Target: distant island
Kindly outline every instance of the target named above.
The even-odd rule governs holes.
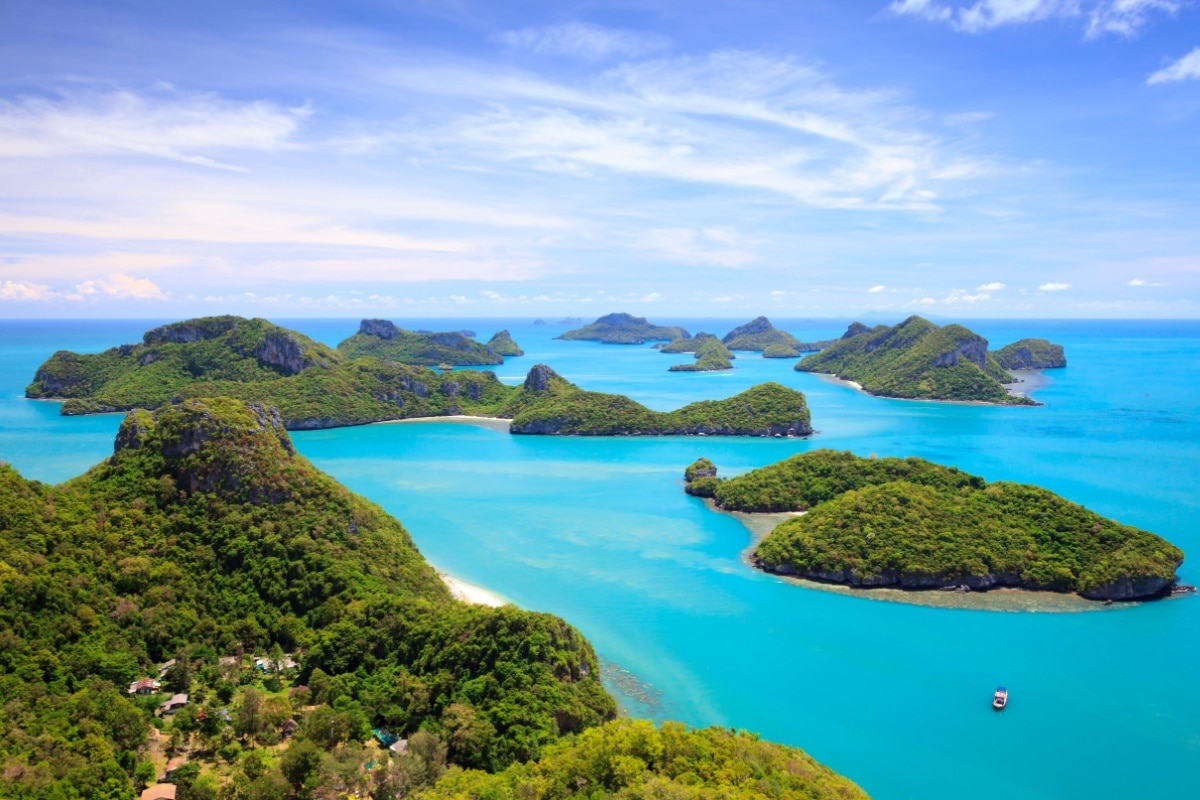
[[[982,402],[1000,405],[1038,405],[1031,398],[1009,394],[1004,387],[1015,379],[988,350],[988,340],[960,325],[953,324],[940,327],[918,316],[912,316],[896,326],[881,325],[871,328],[855,322],[843,337],[818,352],[804,358],[794,368],[799,371],[830,374],[855,383],[870,394],[895,398]]]
[[[626,313],[613,313],[599,318],[595,321],[580,328],[570,330],[555,338],[563,340],[594,341],[609,344],[641,345],[649,341],[667,341],[691,338],[683,327],[654,325],[645,318],[635,317]]]
[[[725,335],[722,341],[729,350],[754,351],[763,351],[765,357],[769,347],[774,355],[787,350],[792,350],[790,357],[798,355],[800,342],[790,334],[776,329],[765,316],[760,316],[746,324],[735,328]],[[766,357],[786,357],[788,356],[772,355]]]
[[[1067,367],[1063,346],[1042,339],[1036,338],[1026,338],[1012,343],[1001,348],[994,353],[997,363],[1006,370],[1038,370]]]
[[[477,366],[502,364],[506,355],[514,356],[523,354],[506,330],[498,333],[486,345],[474,340],[470,331],[430,332],[418,332],[401,329],[389,320],[363,319],[359,331],[339,344],[336,350],[350,358],[369,356],[411,365],[433,366],[445,364],[453,366]]]
[[[1011,587],[1039,591],[1073,592],[1091,600],[1130,600],[1161,595],[1174,584],[1184,553],[1157,535],[1109,520],[1040,487],[1008,482],[994,482],[918,458],[859,458],[850,453],[818,449],[723,481],[710,461],[702,458],[685,470],[686,490],[693,495],[712,498],[720,509],[747,512],[806,512],[777,526],[757,547],[753,564],[764,571],[857,587],[894,587],[911,589]]]
[[[804,436],[812,433],[804,394],[773,384],[763,384],[728,400],[699,402],[668,414],[656,413],[625,397],[584,391],[564,380],[546,365],[534,365],[522,387],[505,386],[492,371],[470,370],[439,372],[372,356],[352,357],[264,320],[216,316],[171,324],[146,332],[142,344],[125,345],[96,354],[55,353],[37,371],[25,394],[31,398],[64,400],[62,414],[73,415],[156,408],[193,397],[228,397],[275,406],[286,429],[320,429],[395,420],[463,415],[511,419],[513,434],[629,435],[687,434]],[[365,322],[370,330],[379,330],[372,321]],[[355,336],[381,338],[361,331]]]
[[[719,340],[714,336],[704,334],[704,338],[699,334],[691,340],[680,339],[675,342],[695,343],[693,351],[696,360],[692,363],[677,364],[669,367],[669,371],[680,372],[699,372],[728,370],[733,368],[732,360],[737,357]],[[662,351],[668,352],[665,346]]]

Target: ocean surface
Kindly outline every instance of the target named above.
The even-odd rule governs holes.
[[[400,518],[434,566],[528,608],[558,613],[587,634],[605,663],[604,680],[630,714],[745,729],[799,747],[859,783],[879,800],[957,796],[1026,799],[1200,797],[1200,597],[1091,608],[1087,613],[967,610],[925,607],[805,588],[751,570],[742,559],[752,536],[736,518],[714,512],[682,492],[682,471],[695,457],[709,456],[726,476],[817,447],[847,449],[861,455],[920,456],[992,478],[1040,484],[1109,517],[1157,532],[1188,552],[1180,579],[1200,583],[1200,322],[968,321],[996,347],[1029,335],[1063,343],[1070,364],[1034,394],[1041,408],[1001,408],[878,399],[791,369],[794,362],[741,355],[729,373],[667,373],[667,366],[689,358],[640,347],[552,341],[565,327],[522,320],[396,320],[407,328],[472,329],[485,339],[503,326],[527,352],[495,369],[504,382],[518,383],[531,365],[542,361],[585,389],[623,393],[659,410],[700,399],[726,397],[762,381],[775,380],[806,393],[818,434],[806,440],[518,437],[477,425],[448,422],[401,423],[292,434],[299,450],[323,469]],[[56,350],[97,351],[134,340],[159,321],[0,321],[0,456],[28,477],[55,482],[75,476],[110,454],[120,415],[62,418],[55,404],[20,397],[38,364]],[[277,320],[332,345],[356,331],[357,320]],[[839,335],[850,320],[773,320],[805,341]],[[654,320],[720,333],[746,320]],[[991,693],[999,683],[1010,688],[1011,705],[1001,714],[990,709]]]

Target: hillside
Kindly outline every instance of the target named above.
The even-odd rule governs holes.
[[[404,330],[387,320],[363,319],[358,332],[338,344],[337,351],[350,360],[367,356],[409,365],[434,366],[445,363],[454,366],[474,366],[503,364],[503,355],[489,345],[481,344],[460,331],[420,333]],[[501,345],[507,349],[518,349],[509,337],[507,342]]]
[[[498,355],[508,357],[516,357],[523,356],[524,352],[512,338],[508,330],[501,330],[493,335],[486,345],[491,351]]]
[[[962,326],[953,324],[940,327],[918,316],[912,316],[896,326],[867,329],[856,322],[844,337],[817,353],[807,356],[796,365],[795,370],[830,374],[858,383],[866,392],[884,397],[983,402],[1002,405],[1037,405],[1028,398],[1009,395],[1003,384],[1012,382],[1012,376],[1000,366],[989,352],[987,340]]]
[[[201,734],[193,759],[220,745],[237,762],[241,743],[278,741],[281,709],[302,719],[297,738],[326,753],[384,723],[399,735],[424,731],[452,745],[449,759],[464,766],[497,769],[534,756],[560,735],[612,719],[616,706],[600,686],[595,653],[580,634],[557,617],[515,609],[472,607],[454,601],[400,524],[377,506],[350,493],[295,452],[275,410],[226,399],[209,399],[132,413],[122,422],[113,456],[84,475],[57,487],[26,480],[8,466],[0,467],[0,732],[0,796],[18,798],[133,798],[133,774],[145,780],[152,713],[164,695],[142,698],[124,688],[170,657],[186,665],[163,679],[211,712],[198,717],[191,705],[166,727],[166,736]],[[267,682],[270,706],[251,717],[249,691],[221,676],[217,657],[274,648],[298,652],[297,684],[310,683],[312,699],[294,705]]]
[[[566,332],[555,338],[563,340],[582,340],[613,344],[630,344],[639,345],[649,341],[670,341],[681,338],[686,339],[691,337],[684,328],[673,326],[659,326],[649,323],[647,319],[635,317],[626,313],[613,313],[599,318],[592,323]]]
[[[766,317],[760,316],[747,324],[734,328],[721,340],[729,350],[762,351],[772,346],[777,353],[780,346],[791,348],[798,353],[800,342],[791,335],[774,327]]]
[[[705,343],[720,340],[715,335],[702,331],[689,338],[678,338],[661,345],[655,345],[655,348],[666,354],[694,353]]]
[[[1027,338],[1012,343],[995,351],[994,355],[998,364],[1006,370],[1037,370],[1053,368],[1062,368],[1067,366],[1063,347],[1043,339]]]
[[[559,376],[549,366],[537,365],[529,373],[518,395],[501,410],[500,415],[512,418],[511,433],[518,434],[597,435],[687,435],[806,436],[812,433],[809,411],[803,394],[774,383],[761,384],[726,400],[696,402],[670,412],[655,412],[626,397],[582,390]]]
[[[669,367],[669,371],[678,372],[699,372],[728,370],[733,368],[732,359],[736,358],[723,344],[714,337],[710,337],[701,341],[695,350],[695,362],[680,364]]]
[[[767,571],[863,587],[942,588],[964,585],[977,590],[1003,586],[1076,593],[1093,600],[1126,600],[1156,595],[1172,585],[1184,553],[1154,534],[1109,520],[1040,487],[1008,482],[993,482],[917,458],[862,459],[847,453],[818,449],[723,481],[710,461],[700,460],[685,472],[689,493],[712,498],[723,510],[752,512],[803,511],[804,515],[782,523],[757,546],[755,564]]]

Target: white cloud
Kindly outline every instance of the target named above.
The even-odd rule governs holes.
[[[165,300],[166,296],[156,284],[147,279],[137,279],[121,273],[114,273],[103,279],[89,280],[75,286],[75,294],[82,296],[106,296],[118,298]]]
[[[127,90],[97,95],[65,94],[55,99],[26,96],[13,101],[0,101],[0,158],[59,158],[66,155],[105,155],[124,152],[151,156],[208,167],[240,171],[243,167],[213,157],[236,151],[267,151],[293,146],[291,140],[301,121],[310,115],[311,108],[283,108],[267,101],[239,102],[207,94],[140,95]]]
[[[0,287],[0,301],[42,301],[58,297],[59,293],[51,290],[49,286],[42,284],[30,283],[8,280],[4,280]]]
[[[598,60],[617,55],[641,55],[666,48],[669,42],[661,37],[647,34],[609,28],[581,22],[571,22],[540,28],[526,28],[502,33],[498,38],[504,45],[547,55],[573,56],[590,60]]]
[[[1040,291],[1052,292],[1065,290],[1071,288],[1071,284],[1065,283],[1050,282],[1043,284],[1038,287]]]
[[[927,306],[936,304],[937,301],[931,297],[925,297],[918,300],[913,301],[915,305]]]
[[[1134,278],[1136,279],[1131,279],[1128,283],[1129,286],[1143,286],[1147,285],[1146,280]]]
[[[1005,284],[1000,282],[991,282],[985,283],[977,287],[977,291],[986,292],[992,292],[999,291],[1005,288]]]
[[[880,293],[885,291],[887,287],[884,285],[877,285],[872,287],[867,291],[870,293]]]
[[[888,11],[898,16],[912,16],[932,21],[947,23],[960,32],[978,33],[1004,26],[1025,24],[1059,18],[1086,21],[1086,36],[1093,37],[1108,33],[1129,37],[1137,34],[1155,13],[1174,15],[1187,0],[978,0],[970,5],[937,3],[933,0],[896,0],[888,6]]]
[[[1149,85],[1193,79],[1200,79],[1200,47],[1197,47],[1174,63],[1154,73],[1146,80]]]
[[[947,304],[983,302],[990,299],[991,295],[986,292],[982,292],[975,294],[970,294],[967,290],[961,289],[953,289],[943,302]]]

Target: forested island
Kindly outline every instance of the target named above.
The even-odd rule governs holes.
[[[844,336],[818,352],[804,358],[794,368],[799,371],[833,374],[842,379],[854,382],[870,394],[896,398],[983,402],[1000,405],[1038,405],[1031,398],[1009,394],[1004,387],[1015,379],[988,350],[988,340],[960,325],[953,324],[940,327],[918,316],[912,316],[895,326],[880,325],[869,329],[857,322],[849,328]]]
[[[471,331],[431,332],[416,332],[404,330],[387,320],[363,319],[358,332],[338,344],[337,350],[350,359],[369,356],[404,364],[430,366],[445,364],[456,366],[473,366],[496,365],[504,362],[504,356],[524,355],[507,331],[498,332],[487,344],[482,344],[467,335]]]
[[[1040,487],[1001,481],[994,482],[918,458],[861,458],[850,453],[817,449],[723,481],[710,461],[702,459],[685,470],[686,491],[712,500],[723,510],[750,512],[806,512],[777,526],[758,546],[752,560],[764,571],[859,587],[896,587],[908,589],[1010,587],[1040,591],[1073,592],[1091,600],[1129,600],[1161,595],[1173,585],[1184,552],[1157,535],[1107,519]]]
[[[762,351],[765,357],[795,357],[799,352],[800,342],[790,334],[776,329],[766,317],[760,316],[746,324],[735,328],[722,337],[722,341],[729,350]],[[769,348],[772,355],[766,355]],[[790,354],[787,356],[781,354],[785,352]]]
[[[858,788],[798,751],[719,729],[694,731],[615,718],[616,706],[599,682],[599,665],[590,643],[568,623],[549,614],[455,602],[397,520],[327,477],[296,452],[274,408],[214,397],[130,413],[119,428],[113,456],[80,477],[55,487],[25,479],[8,465],[0,469],[0,794],[18,800],[131,800],[160,774],[183,800],[276,800],[356,794],[391,800],[428,790],[436,797],[532,797],[531,790],[567,774],[585,781],[538,797],[571,797],[579,785],[603,792],[669,791],[672,797],[750,796],[768,778],[780,798],[865,798]]]
[[[175,323],[146,332],[143,344],[125,345],[96,354],[55,353],[37,371],[26,392],[28,397],[63,399],[62,413],[69,415],[156,408],[188,398],[223,396],[277,407],[286,429],[318,429],[404,419],[465,415],[512,419],[512,433],[600,435],[718,434],[723,435],[808,435],[812,432],[803,393],[766,383],[727,400],[696,403],[667,414],[655,413],[626,397],[582,391],[543,365],[534,365],[522,387],[505,386],[492,371],[467,370],[443,373],[374,356],[353,357],[261,319],[214,317]]]
[[[1025,338],[1012,343],[1001,348],[994,353],[997,363],[1006,370],[1038,370],[1067,367],[1063,346],[1042,339],[1036,338]]]
[[[728,370],[733,368],[732,360],[737,357],[719,340],[715,336],[707,335],[702,339],[698,336],[691,340],[675,340],[679,342],[695,342],[700,339],[692,351],[696,360],[692,363],[677,364],[669,367],[669,371],[681,372],[710,371]]]
[[[689,334],[684,328],[676,326],[658,326],[651,323],[645,318],[635,317],[626,313],[614,313],[600,317],[592,323],[576,329],[570,330],[555,338],[563,340],[593,341],[610,344],[623,344],[640,345],[650,341],[668,341],[691,338]]]

